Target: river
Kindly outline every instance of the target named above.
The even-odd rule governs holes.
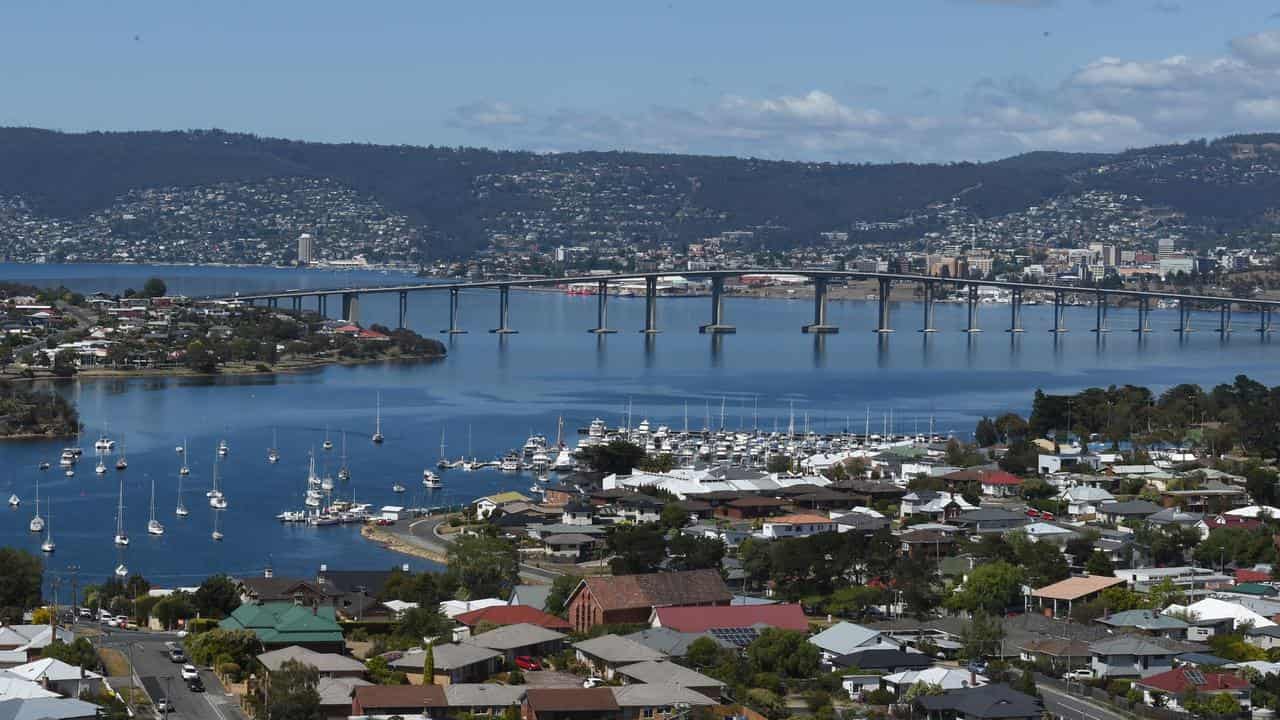
[[[1051,307],[1024,307],[1025,334],[1007,334],[1008,305],[982,305],[983,333],[967,335],[964,305],[938,304],[935,334],[918,333],[922,312],[918,303],[894,303],[892,336],[876,336],[874,302],[832,300],[829,313],[840,334],[816,338],[800,334],[812,311],[811,301],[726,298],[725,317],[739,333],[714,337],[697,334],[709,313],[708,299],[661,299],[658,312],[661,334],[648,339],[636,331],[643,325],[643,299],[609,298],[609,321],[618,334],[598,336],[585,332],[595,324],[596,298],[513,290],[510,317],[517,334],[499,338],[486,332],[496,324],[496,295],[490,290],[463,294],[460,324],[471,333],[450,338],[437,334],[447,323],[447,293],[410,295],[409,326],[449,343],[449,358],[437,362],[369,364],[266,377],[90,379],[56,385],[80,406],[87,451],[102,428],[126,444],[130,466],[124,473],[126,525],[133,542],[122,552],[112,546],[118,473],[97,477],[86,459],[73,479],[57,471],[57,454],[64,442],[0,443],[0,498],[16,491],[25,501],[19,510],[0,510],[0,543],[39,552],[40,538],[27,530],[39,476],[41,499],[52,499],[52,532],[59,549],[47,562],[52,571],[78,566],[83,581],[103,578],[120,562],[164,585],[193,583],[213,572],[256,575],[269,563],[281,575],[312,576],[322,563],[333,569],[434,565],[390,552],[361,539],[355,527],[303,528],[279,524],[275,513],[299,505],[310,448],[335,471],[345,430],[353,479],[339,491],[375,505],[417,503],[435,505],[460,502],[503,489],[525,490],[532,479],[489,471],[444,473],[445,488],[423,497],[420,472],[436,462],[442,432],[451,458],[468,452],[485,459],[520,445],[532,431],[554,436],[558,416],[571,437],[595,416],[618,425],[630,402],[633,418],[679,427],[713,425],[740,426],[785,427],[790,407],[815,430],[861,429],[868,413],[875,431],[891,411],[897,431],[925,430],[932,416],[937,430],[968,438],[978,415],[1028,410],[1034,390],[1072,391],[1091,386],[1130,383],[1162,388],[1187,381],[1211,386],[1243,373],[1269,384],[1280,384],[1275,344],[1252,330],[1256,318],[1238,314],[1235,333],[1224,342],[1215,331],[1217,315],[1196,315],[1197,333],[1175,334],[1176,311],[1152,311],[1152,333],[1139,337],[1133,311],[1111,310],[1112,333],[1095,336],[1092,307],[1066,309],[1067,334],[1051,335]],[[139,288],[150,275],[164,278],[172,292],[190,294],[402,282],[405,275],[366,271],[345,272],[259,268],[0,264],[0,279],[45,285],[61,283],[82,292]],[[222,516],[223,542],[211,541],[212,514],[205,500],[216,444],[224,437],[231,448],[221,472],[230,507]],[[394,294],[361,298],[361,320],[395,325],[398,300]],[[189,518],[174,517],[179,459],[173,448],[186,442],[193,471],[185,482]],[[162,537],[146,535],[150,483],[155,479],[157,514],[168,529]],[[386,443],[370,443],[379,393]],[[264,459],[274,430],[278,435],[282,459],[273,466]],[[404,497],[391,492],[398,481],[411,489]],[[335,448],[321,451],[326,428]],[[37,471],[40,460],[54,463],[51,471]]]

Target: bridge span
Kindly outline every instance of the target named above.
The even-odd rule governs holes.
[[[877,284],[877,333],[891,333],[890,292],[894,284],[916,284],[922,291],[923,318],[920,332],[935,333],[934,308],[939,288],[952,287],[966,291],[967,323],[964,332],[975,333],[983,331],[978,322],[979,287],[994,287],[1010,292],[1008,332],[1021,334],[1023,297],[1027,292],[1051,294],[1053,303],[1053,333],[1067,332],[1064,315],[1069,298],[1092,298],[1096,317],[1092,332],[1109,333],[1108,310],[1112,299],[1122,298],[1137,301],[1137,324],[1130,330],[1140,333],[1151,332],[1149,318],[1152,302],[1171,301],[1177,304],[1179,319],[1176,333],[1192,333],[1192,313],[1196,310],[1218,311],[1217,333],[1232,333],[1232,308],[1256,311],[1258,318],[1257,333],[1272,332],[1271,316],[1280,301],[1130,289],[1085,288],[1065,285],[955,278],[910,274],[831,270],[754,268],[679,272],[638,272],[553,278],[539,277],[495,280],[401,284],[377,286],[300,289],[234,295],[212,299],[234,300],[277,307],[281,300],[288,300],[295,311],[302,311],[304,299],[312,298],[319,313],[326,317],[329,296],[341,297],[341,318],[358,322],[360,296],[396,293],[399,299],[399,327],[405,327],[409,292],[448,292],[450,296],[449,326],[440,332],[453,335],[468,332],[457,325],[460,294],[468,290],[496,290],[498,299],[497,327],[488,331],[499,335],[518,332],[509,325],[510,289],[570,285],[595,285],[597,298],[597,325],[588,332],[603,334],[618,331],[608,326],[608,291],[611,284],[641,280],[645,282],[645,323],[640,333],[658,334],[657,309],[659,279],[665,277],[701,278],[710,281],[710,316],[699,332],[712,334],[737,332],[725,319],[723,300],[726,279],[748,275],[787,275],[807,278],[814,287],[813,321],[801,327],[803,332],[818,334],[839,332],[839,328],[827,322],[828,287],[834,282],[875,280]]]

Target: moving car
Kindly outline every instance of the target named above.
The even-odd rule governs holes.
[[[197,668],[192,664],[188,663],[183,665],[181,669],[181,676],[184,681],[188,681],[194,678],[199,678],[199,674]]]
[[[186,684],[189,690],[193,692],[204,692],[205,688],[202,681],[198,675],[186,681]]]
[[[169,648],[168,655],[171,662],[178,663],[185,663],[187,659],[184,650],[180,647]]]
[[[154,709],[155,707],[156,712],[167,713],[171,713],[175,711],[175,708],[169,699],[165,697],[160,697],[155,700]]]

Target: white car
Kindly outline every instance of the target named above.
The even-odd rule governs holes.
[[[602,678],[593,676],[585,679],[582,684],[583,687],[588,689],[597,687],[602,685],[606,682]]]
[[[1094,680],[1094,673],[1092,669],[1083,668],[1069,671],[1063,675],[1063,679],[1068,681],[1077,680],[1075,681]]]
[[[183,665],[181,669],[181,676],[184,681],[190,680],[199,676],[197,668],[192,664],[188,663]]]

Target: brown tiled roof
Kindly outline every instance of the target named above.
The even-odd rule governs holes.
[[[716,569],[602,577],[588,577],[583,581],[603,610],[615,610],[677,605],[693,605],[728,601],[733,597]]]
[[[379,710],[438,708],[446,708],[448,704],[443,687],[434,685],[411,685],[389,686],[374,685],[355,688],[352,706],[352,715],[386,714]]]
[[[942,532],[934,530],[916,530],[908,532],[902,534],[899,539],[903,542],[912,544],[927,543],[932,544],[936,543],[949,544],[954,542],[953,538]]]
[[[756,496],[749,496],[733,500],[727,504],[731,507],[735,507],[739,508],[746,507],[780,507],[786,504],[782,499],[764,497]]]
[[[569,711],[592,712],[615,711],[620,709],[615,699],[612,689],[607,687],[592,688],[530,688],[526,694],[526,701],[534,712],[549,711]]]

